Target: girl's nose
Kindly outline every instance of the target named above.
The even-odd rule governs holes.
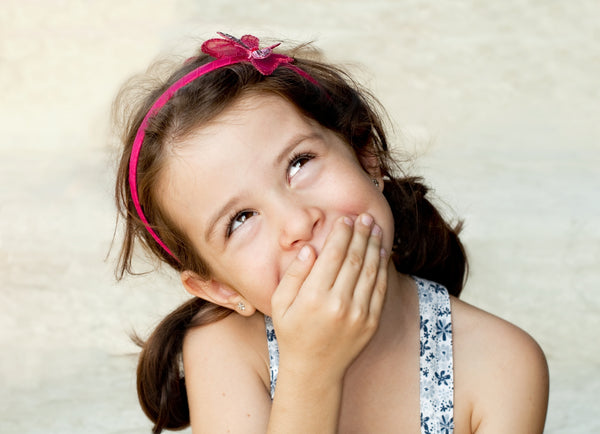
[[[282,248],[289,249],[300,247],[306,243],[314,239],[316,230],[323,218],[321,211],[317,207],[309,206],[297,200],[292,199],[281,204],[277,212],[278,214],[277,218],[279,230],[279,241]]]

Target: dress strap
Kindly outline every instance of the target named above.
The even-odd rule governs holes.
[[[452,434],[454,429],[453,410],[454,389],[452,329],[450,299],[447,291],[444,286],[419,278],[414,278],[418,286],[420,321],[420,388],[421,434]]]
[[[279,361],[279,352],[278,345],[273,324],[271,317],[265,315],[264,319],[265,323],[267,339],[270,367],[270,395],[272,400],[274,396],[278,373]]]

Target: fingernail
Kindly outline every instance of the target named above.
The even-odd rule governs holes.
[[[304,246],[299,252],[297,256],[301,261],[306,261],[308,258],[310,254],[310,250],[308,246]]]
[[[373,219],[370,215],[366,214],[363,214],[361,217],[361,222],[366,226],[370,226],[373,221]]]
[[[344,217],[343,220],[343,222],[349,226],[352,226],[353,224],[353,220],[348,217]]]
[[[381,235],[382,231],[380,227],[378,225],[374,225],[371,231],[371,234],[375,236],[377,236]]]
[[[388,255],[387,254],[384,248],[381,248],[380,251],[380,255],[383,259],[384,258]]]

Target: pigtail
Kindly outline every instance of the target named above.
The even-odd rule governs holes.
[[[189,426],[190,419],[187,395],[182,366],[182,350],[184,337],[188,329],[217,321],[232,312],[225,308],[214,305],[198,298],[193,298],[183,304],[164,318],[145,342],[138,338],[133,338],[142,348],[137,367],[137,391],[140,404],[145,414],[154,424],[153,433],[158,434],[164,429],[178,430]]]
[[[422,179],[417,177],[404,177],[387,181],[384,191],[394,213],[395,229],[395,242],[392,253],[392,258],[398,271],[404,274],[414,275],[443,284],[453,296],[459,296],[464,284],[467,273],[468,265],[465,249],[459,237],[462,226],[462,222],[452,226],[443,218],[439,211],[426,196],[429,189],[422,183]]]

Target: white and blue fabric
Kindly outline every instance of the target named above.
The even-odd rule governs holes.
[[[420,388],[421,434],[452,434],[454,429],[453,410],[453,400],[454,388],[452,330],[450,299],[445,286],[419,278],[414,278],[418,286],[420,318]]]

